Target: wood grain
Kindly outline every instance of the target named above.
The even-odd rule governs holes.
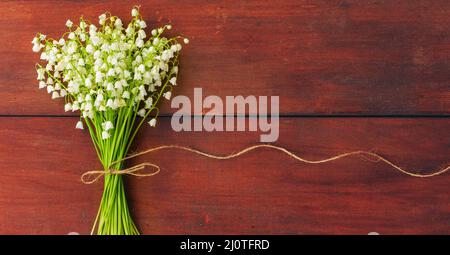
[[[230,161],[219,161],[203,158],[181,151],[162,151],[128,163],[131,164],[148,160],[161,166],[163,171],[157,176],[148,178],[128,178],[129,197],[135,218],[143,233],[152,234],[364,234],[374,231],[384,234],[450,234],[450,199],[448,195],[449,174],[429,179],[419,179],[403,175],[380,163],[375,163],[356,157],[321,165],[301,164],[277,152],[263,149]],[[88,233],[100,199],[102,184],[82,185],[79,179],[81,173],[99,166],[87,132],[73,129],[76,118],[44,118],[24,117],[10,118],[2,117],[0,130],[0,234],[65,234],[71,231]],[[373,149],[404,167],[421,172],[428,172],[449,163],[450,141],[448,130],[450,118],[282,118],[280,125],[280,138],[277,144],[289,148],[303,157],[317,159],[352,150]],[[170,118],[161,118],[157,128],[144,127],[134,150],[165,144],[180,144],[219,154],[228,153],[257,142],[259,138],[256,132],[175,132],[170,129]]]
[[[82,172],[100,167],[87,132],[73,129],[77,118],[63,113],[63,102],[50,101],[50,95],[37,89],[34,66],[39,57],[31,51],[31,40],[37,31],[55,37],[63,33],[66,19],[76,20],[82,15],[92,21],[106,9],[128,21],[131,7],[138,3],[151,28],[171,22],[174,28],[170,35],[182,34],[190,38],[190,44],[183,48],[180,79],[174,94],[192,96],[194,87],[202,87],[204,95],[233,96],[237,95],[280,96],[280,137],[277,143],[309,159],[318,159],[353,150],[375,150],[403,167],[425,173],[449,164],[450,140],[448,133],[450,126],[450,63],[450,2],[445,0],[415,1],[336,0],[224,1],[55,1],[0,1],[0,211],[0,234],[65,234],[72,231],[89,234],[102,191],[102,184],[83,185],[79,179]],[[381,163],[375,163],[356,157],[321,165],[301,164],[277,152],[261,149],[235,160],[217,161],[177,151],[162,151],[128,163],[132,165],[146,159],[159,164],[163,172],[152,178],[127,178],[128,195],[134,217],[143,233],[150,234],[365,234],[374,231],[384,234],[450,234],[449,174],[429,179],[419,179],[406,176]],[[164,144],[181,144],[214,153],[225,154],[259,142],[259,132],[173,132],[169,117],[162,117],[156,129],[144,127],[133,151]],[[408,115],[408,118],[364,117],[367,115]],[[166,103],[161,109],[162,115],[170,116],[173,111]],[[356,115],[350,119],[334,115]],[[432,115],[424,119],[417,115]]]
[[[407,0],[391,1],[354,0],[316,1],[309,0],[295,1],[119,1],[0,1],[0,115],[28,114],[35,115],[63,114],[62,103],[50,103],[48,94],[38,91],[33,68],[38,56],[32,52],[30,42],[37,31],[55,37],[63,33],[66,18],[76,20],[82,15],[93,21],[102,12],[108,10],[121,17],[130,17],[129,11],[134,4],[141,4],[143,13],[151,27],[171,22],[175,29],[172,34],[182,34],[191,38],[191,43],[183,50],[181,75],[176,94],[192,96],[194,87],[203,87],[205,94],[223,96],[232,95],[271,95],[280,96],[280,110],[286,114],[450,114],[449,60],[450,52],[450,2],[446,0],[416,1]],[[166,114],[174,111],[166,106],[161,111]]]

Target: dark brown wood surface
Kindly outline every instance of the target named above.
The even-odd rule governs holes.
[[[217,95],[278,95],[281,99],[280,107],[285,114],[312,113],[420,114],[440,113],[449,114],[450,108],[449,80],[450,34],[449,20],[450,8],[447,0],[435,1],[338,1],[193,1],[146,1],[141,3],[143,12],[150,26],[161,26],[170,21],[174,27],[173,34],[182,34],[190,37],[191,43],[183,50],[181,82],[176,94],[192,95],[194,87],[203,87],[206,94]],[[82,15],[94,21],[105,9],[128,20],[133,3],[125,1],[7,1],[0,3],[0,88],[2,95],[0,102],[0,114],[61,114],[62,104],[49,103],[49,94],[38,93],[34,65],[39,56],[31,51],[31,41],[36,32],[41,32],[53,37],[60,36],[65,29],[66,18],[76,20]],[[171,112],[167,106],[163,112]]]
[[[150,161],[161,166],[162,172],[152,178],[128,178],[129,196],[135,218],[143,232],[149,234],[223,234],[274,233],[278,234],[311,233],[340,233],[363,234],[374,231],[384,234],[415,233],[449,233],[450,212],[448,190],[450,174],[428,179],[418,179],[401,174],[381,163],[374,163],[356,156],[322,165],[311,165],[300,163],[278,152],[262,149],[232,160],[220,161],[204,158],[180,151],[160,151],[129,162],[133,164],[143,161]],[[3,171],[0,180],[0,228],[3,233],[53,233],[64,234],[71,231],[88,233],[97,209],[102,189],[101,184],[84,185],[80,181],[80,174],[99,166],[87,132],[73,129],[74,118],[43,118],[23,117],[9,119],[1,127],[0,162]],[[404,167],[422,173],[430,172],[447,164],[450,141],[448,135],[448,119],[308,118],[283,118],[280,127],[282,131],[278,144],[292,149],[296,153],[308,159],[319,159],[343,152],[361,149],[374,149]],[[175,132],[171,130],[169,118],[163,118],[157,129],[144,128],[134,150],[165,144],[185,145],[213,153],[226,154],[259,141],[257,132],[227,133]]]
[[[286,147],[309,159],[318,159],[353,150],[375,150],[401,166],[419,172],[431,172],[450,163],[450,84],[450,1],[344,1],[200,1],[0,1],[0,222],[0,234],[65,234],[72,231],[88,234],[101,197],[102,184],[83,185],[79,178],[82,173],[99,167],[88,133],[73,129],[78,118],[64,115],[62,102],[52,101],[46,93],[37,89],[34,66],[39,57],[31,51],[31,40],[37,31],[55,37],[62,33],[66,18],[75,20],[82,15],[93,20],[106,9],[121,17],[129,17],[130,8],[137,3],[142,5],[142,12],[151,27],[171,22],[175,29],[171,33],[189,36],[191,43],[182,49],[181,74],[175,93],[192,97],[194,87],[202,87],[205,95],[231,96],[236,95],[275,95],[280,97],[280,137],[276,144]],[[134,218],[144,234],[365,234],[374,231],[384,234],[450,234],[449,174],[426,179],[413,178],[397,172],[388,166],[353,157],[321,165],[302,164],[278,152],[262,149],[230,161],[217,161],[178,151],[162,151],[128,162],[133,164],[147,159],[162,166],[162,172],[153,178],[127,178],[128,195]],[[259,142],[259,132],[174,132],[170,126],[171,108],[162,106],[163,117],[156,128],[143,127],[133,151],[164,144],[181,144],[217,154],[226,154]]]

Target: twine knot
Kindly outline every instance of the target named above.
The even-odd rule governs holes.
[[[91,184],[96,182],[103,176],[108,174],[115,175],[128,175],[140,177],[147,177],[155,175],[160,172],[160,166],[151,163],[145,162],[131,167],[120,170],[111,169],[107,170],[94,170],[83,173],[81,177],[81,181],[85,184]],[[143,170],[147,167],[153,168],[153,171],[147,173]]]

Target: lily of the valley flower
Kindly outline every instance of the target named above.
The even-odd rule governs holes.
[[[73,23],[69,18],[66,22],[66,26],[70,28],[72,27]]]
[[[82,121],[78,121],[76,124],[76,129],[84,129]]]
[[[44,81],[40,81],[39,84],[39,89],[42,89],[46,87],[47,85]]]
[[[137,116],[144,117],[146,113],[146,110],[144,109],[140,109],[137,114],[139,115]]]
[[[175,87],[177,79],[178,78],[174,77],[169,80],[170,84],[174,85]]]
[[[166,98],[168,100],[172,99],[171,98],[171,93],[169,90],[167,93],[166,91],[163,95],[165,99]]]
[[[152,118],[148,123],[150,126],[155,127],[156,125],[156,121],[157,123],[156,118]]]
[[[65,108],[64,106],[65,112],[73,110],[72,109],[72,104],[70,103],[65,104]]]
[[[138,15],[138,10],[135,8],[133,8],[131,13],[133,17],[139,16]]]
[[[56,91],[55,90],[52,94],[52,99],[55,99],[60,97],[59,93]]]
[[[104,139],[104,140],[109,138],[110,136],[110,135],[107,131],[103,131],[102,134],[102,139]]]
[[[106,18],[106,14],[103,14],[99,16],[99,24],[102,25],[105,23]]]
[[[107,121],[103,123],[102,122],[102,126],[105,131],[107,131],[114,128],[114,127],[111,121]]]

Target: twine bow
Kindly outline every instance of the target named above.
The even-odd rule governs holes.
[[[128,168],[120,170],[116,170],[112,169],[108,170],[94,170],[85,172],[81,177],[81,181],[85,184],[91,184],[97,182],[99,178],[106,174],[127,175],[135,176],[140,177],[147,177],[155,175],[159,173],[161,168],[157,165],[151,163],[145,162],[144,162]],[[153,172],[147,173],[141,171],[147,167],[151,167],[155,169]]]
[[[237,152],[222,156],[203,152],[186,146],[172,145],[165,145],[149,149],[126,157],[120,160],[113,162],[114,165],[123,161],[129,159],[153,152],[165,149],[176,149],[186,151],[209,158],[220,160],[225,160],[235,158],[259,148],[268,148],[280,151],[292,158],[298,161],[309,164],[320,164],[337,160],[343,158],[357,155],[373,162],[382,162],[390,166],[395,170],[412,177],[425,178],[441,175],[450,169],[450,165],[430,173],[423,174],[407,170],[402,168],[396,164],[375,152],[361,150],[344,153],[331,157],[320,160],[309,160],[299,156],[285,148],[278,146],[267,144],[260,144],[247,147]],[[154,176],[160,172],[160,166],[148,162],[144,162],[131,167],[120,170],[97,170],[85,172],[81,177],[81,181],[85,184],[91,184],[97,182],[99,178],[106,174],[128,175],[142,177]],[[145,167],[150,167],[154,170],[150,172],[144,172]]]

